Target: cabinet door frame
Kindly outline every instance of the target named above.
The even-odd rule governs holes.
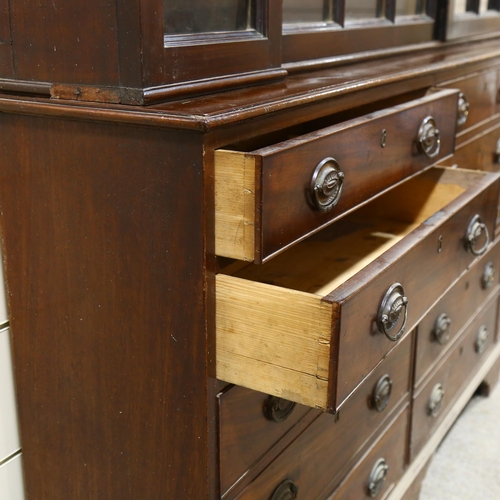
[[[463,14],[455,15],[455,7],[457,0],[449,0],[448,5],[446,35],[446,40],[455,39],[470,36],[491,33],[500,29],[500,0],[488,0],[489,10],[486,14],[479,12],[479,0],[467,0],[467,13]]]
[[[241,74],[281,69],[281,2],[274,0],[251,0],[254,7],[258,30],[240,33],[230,32],[223,34],[206,33],[182,36],[176,35],[171,36],[164,33],[164,0],[140,0],[141,35],[143,60],[142,65],[143,87],[175,86],[189,82],[231,76],[236,77]]]
[[[283,31],[283,63],[294,63],[307,60],[347,56],[356,53],[381,49],[386,49],[433,41],[436,29],[435,22],[437,8],[435,0],[430,0],[426,2],[425,14],[396,18],[395,0],[387,0],[385,4],[385,14],[383,18],[349,23],[345,19],[345,0],[334,0],[332,9],[334,23],[330,23],[323,26],[315,25],[285,25]]]

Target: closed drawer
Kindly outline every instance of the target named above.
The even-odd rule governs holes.
[[[408,437],[409,408],[404,408],[392,425],[388,428],[375,445],[359,462],[335,492],[327,499],[332,500],[356,500],[372,498],[385,498],[402,476],[406,468]]]
[[[312,410],[308,407],[240,387],[236,386],[219,396],[220,448],[220,474],[221,492],[224,493],[242,476],[267,452],[295,426],[305,414]]]
[[[0,462],[20,449],[20,445],[17,424],[17,418],[12,365],[9,335],[9,328],[0,331],[0,431]]]
[[[498,100],[499,82],[497,69],[459,79],[443,84],[447,86],[460,89],[469,104],[468,109],[468,115],[464,123],[459,124],[458,129],[460,131],[464,130],[480,122],[489,118],[496,113],[500,112],[500,105]]]
[[[495,296],[473,320],[464,332],[463,336],[444,359],[431,377],[415,391],[414,399],[411,441],[411,456],[415,458],[444,416],[462,387],[473,373],[475,368],[488,353],[493,346],[497,327],[497,297]]]
[[[408,399],[410,380],[410,367],[412,343],[409,335],[379,366],[359,388],[336,416],[324,413],[291,443],[250,485],[238,499],[270,498],[277,486],[289,479],[300,489],[298,498],[311,499],[325,498],[325,493],[330,492],[336,487],[376,439],[378,435],[395,416]],[[383,383],[390,379],[390,389]]]
[[[412,179],[361,209],[353,216],[303,242],[264,265],[248,265],[239,270],[229,269],[216,277],[217,378],[314,407],[335,411],[363,379],[396,344],[391,338],[400,337],[414,326],[433,304],[477,257],[465,245],[467,229],[476,215],[480,215],[490,235],[493,231],[499,187],[499,174],[434,168]],[[485,230],[478,237],[475,248],[476,254],[486,248]],[[382,318],[392,306],[391,318]],[[405,307],[400,293],[409,299]],[[406,328],[402,325],[407,315]]]
[[[461,168],[466,168],[477,169],[487,171],[500,171],[500,125],[497,118],[492,125],[473,138],[468,140],[459,146],[452,157],[441,163],[451,165],[457,165]]]
[[[486,301],[491,294],[497,293],[498,278],[500,271],[500,243],[496,242],[485,255],[480,258],[439,301],[419,323],[418,328],[415,370],[415,385],[417,386],[436,362],[443,356],[456,337],[461,334],[468,321]]]
[[[263,262],[303,238],[330,223],[390,187],[452,153],[454,149],[457,111],[457,91],[441,90],[416,100],[260,149],[251,151],[236,151],[220,150],[215,152],[215,194],[216,212],[215,217],[216,251],[218,255],[249,261]],[[438,153],[433,148],[432,134],[429,135],[432,159],[417,148],[417,136],[422,123],[427,116],[434,117],[440,132],[440,148]],[[334,158],[338,165],[328,161],[319,173],[315,170],[327,158]],[[340,191],[338,201],[332,209],[328,202]],[[338,179],[337,166],[344,178]]]
[[[22,459],[20,454],[10,460],[0,465],[0,498],[7,500],[25,500],[22,470]]]

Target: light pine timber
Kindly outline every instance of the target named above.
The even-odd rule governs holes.
[[[255,249],[255,187],[256,159],[244,153],[231,151],[217,150],[215,154],[215,247],[216,255],[247,261],[253,261]]]
[[[313,407],[326,408],[327,396],[332,316],[334,312],[332,304],[324,303],[319,296],[271,286],[219,274],[216,281],[217,293],[216,319],[217,325],[217,378]]]

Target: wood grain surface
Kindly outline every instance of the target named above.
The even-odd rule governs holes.
[[[383,430],[395,417],[407,403],[410,382],[412,339],[408,337],[398,348],[394,350],[369,378],[362,385],[337,416],[322,414],[296,439],[236,498],[241,499],[259,498],[260,493],[264,499],[285,479],[291,479],[298,487],[300,492],[305,498],[324,499],[326,494],[337,487],[350,470],[371,447]],[[392,378],[394,385],[387,408],[381,413],[374,410],[371,402],[375,385],[380,377],[388,373]],[[398,446],[401,456],[402,465],[406,443],[404,439]]]
[[[471,75],[440,84],[440,86],[459,89],[465,96],[470,105],[466,122],[458,127],[459,132],[465,130],[492,116],[500,111],[499,103],[497,99],[499,84],[499,71],[495,69]]]
[[[419,453],[434,430],[445,417],[448,409],[460,393],[461,388],[480,364],[481,359],[486,358],[494,345],[497,326],[497,316],[498,300],[496,295],[472,320],[449,354],[414,393],[413,413],[410,450],[412,459]],[[432,391],[436,384],[441,384],[444,389],[444,396],[441,408],[436,417],[431,416],[428,409],[429,399]],[[487,326],[489,333],[486,350],[480,353],[476,352],[475,345],[478,329],[483,325]]]
[[[1,113],[1,223],[27,498],[86,500],[90,498],[127,499],[208,498],[208,448],[205,277],[202,155],[199,137],[186,133]],[[177,163],[181,156],[185,161],[182,170]],[[190,193],[181,195],[187,185]]]
[[[302,426],[296,424],[308,413],[314,414],[310,418],[315,418],[321,413],[317,410],[312,412],[308,407],[301,405],[296,405],[290,415],[283,422],[275,422],[266,416],[265,409],[270,397],[266,394],[236,386],[219,396],[220,448],[220,462],[221,491],[223,495],[234,483],[243,476],[249,476],[249,470],[281,440],[282,441],[286,434],[297,435],[297,429],[302,430]]]
[[[395,345],[377,330],[376,320],[381,301],[387,289],[394,283],[402,283],[409,300],[407,333],[433,304],[459,277],[476,258],[464,248],[464,236],[471,218],[479,212],[493,236],[500,175],[447,169],[432,169],[413,179],[360,210],[356,217],[345,219],[263,265],[248,265],[231,273],[217,275],[217,374],[221,379],[305,404],[335,411],[363,379]],[[420,265],[419,272],[414,272],[415,265]]]
[[[242,225],[249,230],[255,227],[255,262],[265,261],[289,247],[297,241],[340,218],[363,203],[408,177],[430,166],[441,158],[453,153],[455,142],[457,91],[445,90],[418,99],[280,142],[255,151],[238,153],[221,151],[216,154],[216,185],[223,187],[229,184],[234,192],[238,189],[242,198],[249,191],[256,194],[255,214],[242,211],[246,206],[235,205],[233,196],[225,190],[216,191],[216,208],[221,223],[216,226],[224,241],[238,242],[245,251],[225,245],[221,250],[223,256],[248,259],[245,244],[250,239],[241,237]],[[335,207],[326,213],[319,211],[311,200],[311,180],[316,167],[323,159],[332,157],[336,160],[345,176],[341,196]],[[417,138],[420,125],[427,116],[433,116],[441,133],[441,148],[435,159],[430,159],[417,148]],[[221,217],[228,213],[245,221],[238,224]],[[255,181],[247,167],[253,157],[255,164]],[[241,182],[237,184],[228,170],[228,166],[241,177]],[[383,130],[386,136],[385,143],[381,144]]]
[[[500,245],[497,243],[477,262],[458,281],[430,310],[420,322],[418,326],[417,346],[415,362],[415,385],[417,386],[426,375],[445,354],[452,345],[455,337],[460,335],[467,324],[470,317],[476,314],[478,309],[482,307],[490,295],[498,293],[497,287],[498,283],[498,271],[500,267]],[[443,345],[436,341],[434,334],[435,323],[439,315],[445,313],[451,320],[448,343]],[[492,263],[495,268],[495,279],[490,288],[484,289],[482,285],[482,278],[487,263]]]

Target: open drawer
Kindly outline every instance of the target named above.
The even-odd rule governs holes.
[[[250,145],[245,151],[219,150],[215,152],[215,220],[216,254],[245,261],[264,262],[293,244],[334,221],[396,184],[433,164],[454,151],[457,114],[458,90],[445,89],[433,92],[418,99],[252,151]]]
[[[370,372],[481,253],[486,251],[493,233],[500,174],[442,168],[433,168],[411,179],[334,225],[302,242],[263,265],[234,264],[216,277],[216,318],[217,378],[334,413]]]

